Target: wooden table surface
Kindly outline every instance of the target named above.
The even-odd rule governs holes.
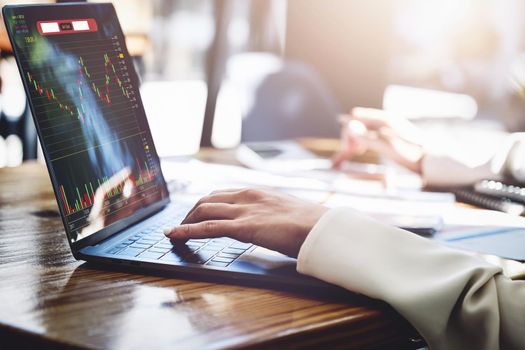
[[[70,252],[45,167],[41,164],[29,163],[17,168],[0,169],[0,349],[7,345],[30,346],[42,348],[176,348],[290,348],[326,346],[353,349],[382,348],[412,348],[416,345],[408,339],[416,332],[386,305],[348,294],[339,297],[312,295],[305,293],[199,281],[128,272],[93,266],[74,259]]]

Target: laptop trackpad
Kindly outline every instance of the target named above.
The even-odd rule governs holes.
[[[296,260],[283,254],[262,247],[258,247],[254,249],[254,250],[247,254],[244,254],[235,261],[232,265],[238,267],[248,268],[256,270],[274,270],[279,269],[285,267],[292,267],[295,271]]]

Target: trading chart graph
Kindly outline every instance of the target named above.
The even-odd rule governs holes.
[[[46,110],[47,117],[39,120],[42,134],[52,160],[56,160],[84,150],[88,147],[95,147],[105,142],[115,142],[127,137],[137,136],[141,129],[136,118],[129,118],[138,107],[134,89],[129,75],[129,68],[125,60],[120,41],[117,36],[107,40],[71,41],[61,43],[60,48],[66,52],[71,53],[67,60],[65,68],[51,69],[51,73],[59,70],[63,71],[60,77],[50,76],[50,67],[43,66],[26,72],[26,78],[32,89],[31,93],[36,110]],[[94,144],[90,144],[90,140],[84,138],[83,129],[90,126],[85,123],[95,124],[103,113],[106,124],[118,133],[110,135]],[[113,48],[108,52],[107,47]]]
[[[89,182],[79,186],[81,187],[76,186],[73,195],[69,200],[63,185],[59,185],[60,191],[60,198],[67,214],[73,214],[89,207],[93,205],[95,200],[95,193],[93,183]],[[149,168],[147,162],[143,163],[144,171],[142,168],[137,158],[136,160],[138,169],[139,169],[139,177],[135,179],[132,174],[129,179],[135,187],[140,188],[154,179],[154,174]],[[104,196],[109,199],[114,197],[123,193],[125,184],[122,182],[109,188],[104,192]],[[97,179],[95,183],[95,188],[102,188],[104,184],[109,182],[110,178],[106,176],[101,179]]]
[[[29,94],[43,149],[54,171],[55,188],[62,211],[66,216],[71,238],[74,242],[94,219],[91,210],[97,207],[103,217],[104,226],[131,214],[137,210],[165,196],[160,168],[142,106],[138,94],[138,80],[125,46],[124,39],[114,14],[95,12],[88,18],[75,19],[63,8],[54,8],[53,19],[47,20],[37,11],[21,15],[14,11],[8,18],[11,32],[15,34],[16,49],[22,76]]]
[[[129,99],[132,95],[124,85],[122,80],[119,76],[115,67],[108,53],[104,53],[104,86],[101,91],[97,85],[94,77],[91,76],[82,56],[78,58],[79,70],[79,75],[77,79],[78,95],[81,101],[83,100],[84,96],[83,90],[87,88],[92,90],[99,98],[103,102],[110,106],[112,102],[110,88],[110,83],[115,82],[118,86],[118,88],[122,91],[122,95]],[[61,102],[61,98],[56,95],[53,88],[48,88],[42,85],[34,78],[32,73],[28,71],[27,78],[30,86],[34,87],[35,92],[41,97],[46,97],[48,101],[53,101],[58,108],[75,117],[83,123],[85,121],[84,117],[86,111],[83,103],[81,102],[79,107],[75,107],[71,108],[71,105]],[[84,76],[91,80],[91,84],[85,85]],[[124,54],[120,53],[119,58],[124,58]]]

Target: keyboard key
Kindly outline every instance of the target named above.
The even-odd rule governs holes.
[[[212,246],[205,244],[207,245],[204,245],[201,249],[201,250],[205,250],[210,251],[218,252],[222,250],[222,248],[214,246]]]
[[[150,236],[145,236],[143,237],[136,242],[155,242],[155,243],[159,241],[154,238],[150,238]]]
[[[210,240],[210,241],[206,243],[212,245],[227,245],[230,243],[226,242],[220,240],[214,239],[215,240]]]
[[[119,256],[124,256],[135,257],[144,251],[146,249],[138,248],[127,247],[118,253]]]
[[[226,258],[235,259],[240,256],[237,254],[235,254],[225,253],[221,251],[217,256],[217,257]]]
[[[212,251],[208,252],[202,252],[200,251],[196,253],[182,257],[184,262],[199,264],[203,264],[216,254]]]
[[[234,260],[236,259],[234,258],[227,258],[219,257],[215,257],[211,260],[214,262],[230,263]]]
[[[164,248],[156,246],[153,247],[147,250],[149,251],[162,253],[164,254],[170,251],[172,249],[170,248]]]
[[[208,260],[213,257],[216,253],[217,252],[211,251],[199,251],[193,255],[197,256],[199,259],[199,261],[204,262]]]
[[[148,240],[157,241],[161,239],[163,237],[157,238],[155,234],[149,234],[144,236],[140,239],[143,240]]]
[[[198,264],[203,264],[203,263],[202,259],[200,259],[194,255],[191,255],[187,256],[183,256],[181,260],[182,262]]]
[[[153,239],[149,239],[143,238],[136,242],[137,243],[150,244],[152,245],[158,242],[158,240]]]
[[[224,253],[236,255],[238,256],[242,254],[246,250],[234,248],[227,248],[223,250],[222,249],[222,253]]]
[[[148,250],[139,255],[140,258],[143,258],[147,259],[156,260],[163,256],[165,254],[157,252],[153,252]]]
[[[109,254],[114,254],[121,250],[122,248],[115,247],[113,248],[106,252]]]
[[[208,266],[226,267],[230,264],[222,262],[217,262],[211,261],[206,264]]]
[[[170,243],[172,242],[160,242],[162,243],[158,243],[156,246],[164,248],[171,248],[169,249],[173,248],[173,244]]]
[[[209,244],[207,244],[203,247],[208,250],[212,250],[219,251],[224,249],[228,247],[224,245]]]
[[[137,248],[141,248],[145,249],[149,248],[154,244],[146,243],[142,243],[136,242],[129,246],[130,247]]]
[[[231,244],[230,248],[236,248],[246,250],[250,248],[253,245],[249,243],[237,242],[233,242],[235,243]]]
[[[146,238],[158,241],[163,240],[165,238],[166,238],[164,234],[152,234],[145,237]]]
[[[230,244],[234,241],[233,240],[229,238],[225,237],[221,237],[223,238],[218,238],[212,239],[211,243],[226,244],[224,245]]]
[[[163,256],[162,256],[160,260],[165,261],[179,262],[182,261],[182,258],[178,255],[172,252],[168,252],[168,253]]]
[[[210,241],[210,239],[192,239],[188,240],[188,243],[205,243]]]
[[[194,247],[198,249],[199,248],[203,247],[204,245],[204,244],[188,243],[190,242],[186,243],[186,246],[189,247]]]
[[[226,247],[231,244],[228,242],[214,241],[210,241],[212,242],[208,242],[207,245],[221,247]]]

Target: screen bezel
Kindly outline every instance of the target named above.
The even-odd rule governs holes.
[[[159,173],[161,184],[168,195],[159,201],[137,211],[129,217],[120,220],[86,237],[75,242],[72,242],[65,212],[60,204],[60,194],[55,175],[47,150],[44,144],[40,142],[55,196],[67,237],[68,242],[74,254],[84,247],[95,244],[141,220],[159,211],[170,202],[170,197],[166,182],[161,168],[159,168]],[[18,54],[18,50],[7,17],[7,11],[12,9],[21,10],[31,8],[38,8],[73,7],[78,7],[81,15],[83,7],[88,6],[99,7],[103,7],[105,11],[110,11],[117,23],[117,34],[125,38],[113,4],[109,3],[76,3],[72,4],[49,4],[27,5],[7,5],[2,8],[2,12],[7,31],[27,98],[39,139],[42,140],[42,134],[37,121],[35,110],[27,82],[23,77],[23,71]],[[137,101],[139,110],[146,119],[146,127],[152,141],[151,148],[156,161],[160,164],[160,160],[156,150],[147,119],[140,92],[137,86]],[[134,74],[135,81],[138,83],[140,81],[133,64],[130,73]],[[124,39],[123,48],[129,58],[129,53]]]

